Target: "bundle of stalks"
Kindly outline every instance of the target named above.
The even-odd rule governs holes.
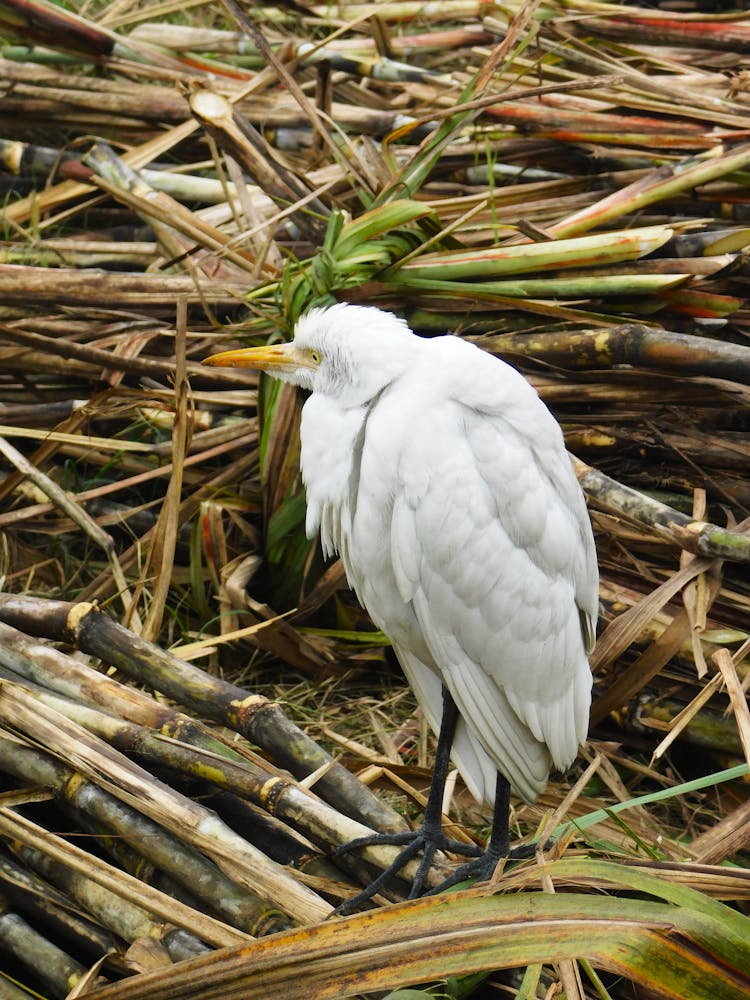
[[[3,197],[0,255],[0,995],[114,998],[361,996],[437,981],[408,995],[612,996],[740,997],[750,992],[750,799],[750,631],[750,356],[747,296],[750,201],[747,60],[750,20],[743,11],[570,0],[365,4],[197,5],[174,17],[157,5],[93,5],[76,15],[45,0],[0,0],[0,181]],[[304,537],[296,393],[239,371],[203,368],[200,359],[224,347],[287,336],[307,308],[340,300],[397,310],[424,336],[452,330],[520,368],[561,422],[594,522],[600,560],[601,610],[590,743],[572,772],[556,778],[534,806],[515,804],[513,836],[542,844],[533,860],[498,871],[492,885],[404,904],[410,869],[364,914],[340,920],[331,911],[394,858],[390,846],[331,856],[366,830],[400,831],[420,813],[428,780],[432,741],[380,635],[347,592],[342,569]],[[454,775],[445,809],[453,836],[481,842],[486,819]],[[428,877],[437,886],[452,862],[441,857]]]

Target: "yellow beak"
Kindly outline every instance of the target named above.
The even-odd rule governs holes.
[[[260,347],[236,349],[216,354],[204,359],[203,364],[220,367],[245,367],[270,373],[291,372],[301,367],[313,369],[317,366],[308,352],[296,348],[293,343],[285,343]]]

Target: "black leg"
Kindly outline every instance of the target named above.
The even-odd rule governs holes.
[[[478,881],[488,881],[493,875],[498,862],[504,858],[514,860],[534,855],[537,844],[526,844],[510,850],[509,822],[510,808],[510,786],[506,778],[498,772],[496,780],[496,791],[491,834],[485,850],[481,855],[459,866],[447,879],[428,894],[439,893],[460,882],[470,879]]]
[[[496,791],[491,834],[485,853],[489,861],[492,861],[493,868],[501,858],[508,856],[510,839],[509,834],[510,800],[510,786],[506,778],[498,772],[496,779]]]
[[[450,887],[470,878],[480,881],[490,880],[499,860],[509,856],[509,832],[510,786],[506,778],[498,772],[496,779],[496,790],[491,833],[486,849],[479,857],[467,862],[459,867],[447,879],[428,894],[439,893]]]
[[[450,764],[450,753],[458,717],[458,710],[449,692],[443,688],[443,708],[432,779],[422,823],[417,830],[402,834],[375,834],[352,841],[333,852],[333,857],[358,848],[376,845],[395,845],[404,847],[397,857],[366,889],[338,907],[337,912],[343,914],[351,913],[383,888],[421,850],[423,854],[408,898],[415,898],[421,894],[427,873],[438,849],[466,855],[479,853],[477,847],[447,838],[442,829],[442,805],[446,780]]]
[[[446,782],[450,766],[450,755],[459,713],[456,704],[447,689],[443,687],[443,700],[441,722],[436,750],[432,777],[425,810],[423,824],[433,829],[441,830],[442,824],[442,808]]]

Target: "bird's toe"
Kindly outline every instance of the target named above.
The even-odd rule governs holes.
[[[374,846],[397,846],[402,848],[392,862],[363,890],[337,907],[335,912],[340,915],[349,915],[366,903],[382,890],[391,886],[400,875],[407,863],[422,853],[416,873],[412,879],[408,898],[413,899],[423,895],[429,872],[438,852],[446,852],[468,857],[474,856],[478,862],[483,854],[477,845],[455,840],[446,836],[441,829],[433,829],[430,824],[424,824],[416,830],[397,834],[374,834],[351,841],[335,849],[331,855],[333,859],[357,849]]]

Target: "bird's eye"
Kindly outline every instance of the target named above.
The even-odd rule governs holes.
[[[321,354],[316,351],[310,351],[310,358],[315,364],[319,364],[321,360]]]

